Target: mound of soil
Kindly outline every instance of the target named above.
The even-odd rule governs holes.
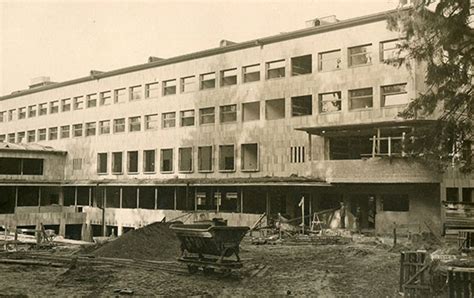
[[[174,232],[169,229],[169,223],[163,223],[157,222],[136,230],[131,231],[124,234],[115,240],[107,243],[93,252],[92,254],[96,256],[132,259],[157,260],[163,261],[174,260],[181,255],[180,243]]]

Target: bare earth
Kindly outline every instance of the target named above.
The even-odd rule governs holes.
[[[243,241],[241,255],[244,262],[244,268],[228,277],[224,277],[218,272],[206,276],[202,271],[190,276],[182,264],[170,264],[169,268],[174,268],[177,272],[118,266],[91,264],[78,264],[76,268],[4,264],[0,264],[0,295],[57,296],[104,296],[117,295],[114,290],[127,288],[133,291],[134,295],[227,295],[307,295],[325,297],[343,296],[388,297],[397,297],[399,269],[399,254],[388,252],[388,248],[369,243],[363,243],[344,245],[300,245],[296,246],[282,245],[266,245],[256,246]]]

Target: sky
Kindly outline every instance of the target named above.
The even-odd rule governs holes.
[[[5,95],[17,90],[27,89],[32,77],[49,76],[52,81],[60,82],[87,76],[90,70],[108,71],[132,65],[145,63],[149,56],[167,58],[202,50],[217,47],[222,39],[240,42],[305,28],[305,21],[319,17],[334,15],[341,20],[396,8],[399,0],[187,0],[123,1],[101,0],[44,1],[0,0],[0,95]]]

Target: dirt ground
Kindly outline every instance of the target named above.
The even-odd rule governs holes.
[[[105,296],[118,295],[115,291],[119,289],[131,289],[134,295],[180,295],[193,296],[202,295],[223,296],[248,295],[308,295],[321,297],[348,296],[375,297],[398,297],[399,262],[399,253],[389,252],[388,247],[371,242],[343,245],[253,245],[245,239],[242,243],[241,257],[244,263],[244,268],[228,277],[224,277],[217,272],[207,276],[201,272],[191,275],[185,270],[185,266],[177,263],[169,264],[169,268],[176,268],[177,272],[149,269],[93,264],[78,264],[72,268],[43,266],[0,264],[0,295],[55,296]]]

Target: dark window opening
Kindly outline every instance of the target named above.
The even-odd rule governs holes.
[[[405,212],[409,211],[409,200],[408,195],[404,194],[390,194],[388,195],[383,195],[382,199],[383,211]]]
[[[459,202],[459,193],[458,188],[446,188],[446,201],[449,202]]]
[[[98,167],[98,173],[104,174],[107,173],[107,153],[99,153],[98,156],[98,163],[97,161]]]
[[[144,153],[143,161],[144,163],[144,172],[146,173],[155,172],[155,150],[145,150]]]
[[[192,164],[193,159],[192,156],[192,148],[179,148],[179,164],[178,164],[180,173],[181,172],[192,172],[193,169]]]
[[[244,83],[258,81],[260,80],[260,64],[255,64],[257,65],[251,65],[243,67],[243,81]]]
[[[200,90],[209,89],[215,88],[216,84],[216,75],[213,71],[212,73],[209,73],[200,75]]]
[[[258,100],[257,102],[253,102],[245,103],[242,104],[242,119],[244,122],[248,121],[252,121],[259,120],[260,118],[260,103]]]
[[[232,69],[221,71],[221,86],[226,86],[233,85],[237,84],[237,69],[235,68],[233,69]]]
[[[219,169],[222,171],[233,171],[235,167],[234,164],[234,145],[223,145],[219,146]]]
[[[161,152],[161,172],[172,172],[173,170],[173,149],[162,149]]]
[[[291,99],[291,109],[292,115],[293,117],[298,116],[312,115],[312,96],[310,95],[305,95],[307,96],[303,96],[293,97]]]
[[[368,157],[372,156],[372,141],[369,139],[373,136],[366,135],[368,136],[336,137],[330,137],[329,140],[330,160],[354,159],[360,159],[364,157]]]
[[[148,209],[154,209],[155,207],[155,188],[153,187],[140,187],[139,190],[139,208]]]
[[[251,171],[257,171],[258,169],[258,144],[242,144],[241,146],[242,162],[242,170]]]
[[[122,173],[123,172],[122,167],[122,152],[113,152],[112,155],[112,172],[118,174]]]
[[[0,174],[11,175],[21,175],[21,159],[17,158],[0,158]]]
[[[128,173],[137,173],[138,171],[138,151],[132,151],[128,152]]]
[[[43,159],[23,159],[23,174],[26,175],[43,175]]]
[[[273,120],[285,118],[285,100],[283,97],[282,99],[278,99],[268,100],[265,103],[265,110],[266,120]]]
[[[198,150],[198,171],[208,172],[212,171],[213,158],[212,151],[212,146],[205,146],[203,147],[199,147]]]
[[[28,186],[24,187],[18,187],[18,206],[39,206],[39,187],[31,186]]]
[[[123,187],[122,190],[122,208],[137,208],[137,187]]]
[[[107,187],[106,190],[106,207],[111,208],[120,208],[120,187]]]
[[[266,63],[267,73],[267,79],[269,79],[280,78],[285,77],[285,60],[277,60],[279,61],[268,62]]]
[[[292,76],[294,76],[312,73],[312,55],[307,55],[303,56],[291,58],[291,64]]]

